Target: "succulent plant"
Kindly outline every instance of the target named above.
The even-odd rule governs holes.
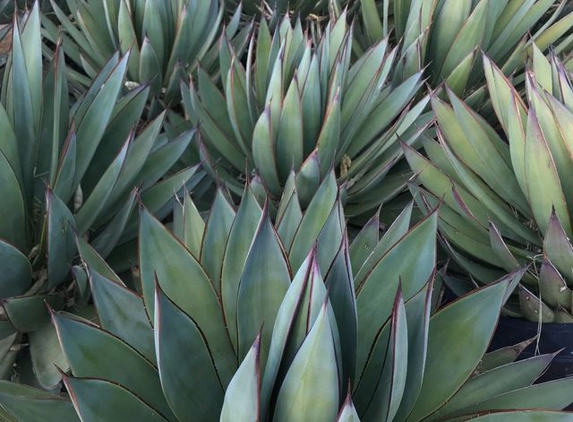
[[[573,252],[569,239],[572,235],[573,186],[571,179],[573,164],[571,128],[573,124],[573,78],[554,54],[547,58],[535,46],[532,51],[532,61],[526,73],[526,99],[525,103],[513,85],[488,58],[483,58],[490,97],[502,130],[497,131],[450,91],[449,104],[437,98],[431,99],[438,123],[438,142],[426,138],[424,145],[428,159],[406,147],[406,157],[424,188],[416,189],[420,205],[428,211],[439,198],[444,202],[441,215],[441,232],[453,258],[477,281],[484,283],[494,280],[504,271],[532,264],[519,291],[520,310],[512,309],[530,320],[548,322],[573,322],[571,296]]]
[[[513,363],[515,349],[507,349],[484,355],[503,303],[523,273],[522,269],[435,312],[434,290],[437,213],[433,213],[410,229],[411,205],[380,239],[378,217],[374,217],[349,247],[335,176],[330,172],[305,212],[300,211],[296,189],[290,189],[284,196],[274,225],[267,210],[268,198],[262,207],[248,186],[237,211],[220,190],[205,223],[188,196],[178,208],[170,231],[143,208],[140,214],[139,268],[142,296],[130,291],[89,245],[80,240],[80,252],[88,271],[98,318],[90,321],[58,311],[51,315],[71,371],[63,379],[71,399],[51,395],[15,384],[0,383],[0,400],[6,413],[24,422],[40,417],[43,421],[119,421],[126,418],[148,421],[380,421],[413,421],[516,420],[566,420],[567,414],[552,411],[572,402],[571,378],[531,386],[555,355],[543,355]],[[530,407],[543,407],[548,410],[525,410]]]
[[[162,132],[163,114],[144,127],[139,127],[141,115],[149,93],[149,87],[143,86],[126,93],[122,90],[129,56],[114,55],[96,77],[84,96],[76,100],[69,93],[63,51],[58,43],[52,62],[43,67],[39,4],[35,3],[22,27],[17,22],[13,30],[13,46],[4,77],[0,99],[0,212],[3,216],[0,222],[0,378],[5,379],[13,375],[13,365],[17,357],[23,382],[38,383],[45,388],[57,386],[61,377],[53,362],[58,360],[58,348],[45,303],[60,309],[79,310],[87,301],[87,276],[81,266],[72,266],[77,253],[75,235],[83,237],[104,256],[109,256],[116,247],[125,247],[136,235],[137,216],[133,213],[138,197],[154,211],[163,216],[170,211],[173,193],[203,177],[197,167],[185,169],[175,174],[167,174],[192,140],[193,132],[187,132],[172,141]],[[23,355],[19,353],[23,340],[26,345]],[[117,255],[116,262],[128,261]],[[77,282],[71,285],[72,273]]]
[[[481,55],[482,51],[508,75],[523,69],[527,53],[534,41],[542,51],[552,47],[556,53],[569,51],[573,45],[573,14],[566,9],[567,2],[558,0],[531,1],[521,0],[397,0],[391,1],[361,0],[361,23],[356,30],[358,43],[363,49],[386,37],[391,33],[404,43],[393,75],[399,80],[415,74],[422,68],[426,67],[430,85],[435,89],[444,81],[455,94],[464,98],[474,107],[482,106],[485,101],[485,83]]]
[[[244,181],[257,174],[276,200],[280,198],[292,169],[295,173],[295,181],[303,207],[309,202],[320,183],[332,168],[336,169],[339,182],[346,185],[346,212],[350,215],[364,214],[401,193],[410,174],[406,166],[401,166],[399,140],[413,144],[431,121],[431,113],[424,113],[428,98],[416,102],[415,98],[423,83],[421,71],[395,87],[389,77],[395,63],[396,50],[389,47],[387,40],[381,41],[356,61],[352,62],[352,31],[346,22],[346,15],[342,14],[338,20],[329,22],[323,33],[312,37],[303,30],[301,22],[285,18],[272,35],[265,21],[261,22],[256,38],[251,39],[246,63],[242,63],[228,43],[223,42],[220,50],[221,88],[201,69],[182,94],[185,110],[192,123],[199,125],[202,142],[201,150],[207,168],[216,177],[223,180],[231,190],[238,194],[242,191]]]
[[[47,37],[54,42],[63,33],[65,54],[88,75],[77,72],[71,73],[78,84],[86,85],[118,49],[123,54],[130,52],[126,81],[131,87],[150,82],[151,98],[160,98],[166,105],[175,105],[179,102],[180,79],[196,66],[199,60],[208,61],[208,55],[216,56],[216,42],[221,33],[221,25],[224,15],[224,5],[222,0],[178,0],[156,1],[114,0],[67,0],[71,17],[54,5],[54,11],[59,25],[47,20],[43,21]],[[250,31],[249,24],[240,28],[240,7],[225,29],[228,38],[235,37],[234,42],[241,45]],[[163,109],[161,104],[152,104],[156,114]]]

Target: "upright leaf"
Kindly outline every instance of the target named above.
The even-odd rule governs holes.
[[[260,389],[261,375],[259,358],[260,352],[260,335],[256,340],[235,374],[228,387],[225,393],[225,397],[221,412],[220,422],[233,422],[237,420],[248,422],[260,422]]]
[[[318,422],[330,422],[336,419],[339,408],[339,384],[337,362],[335,351],[335,344],[327,305],[325,304],[307,337],[298,352],[287,373],[278,395],[273,421],[278,422],[299,422],[311,420]]]
[[[262,325],[261,342],[261,364],[265,366],[273,326],[281,303],[290,284],[290,270],[278,237],[272,226],[267,209],[262,215],[252,244],[246,260],[237,295],[238,356],[241,360],[247,354]]]
[[[211,350],[222,384],[226,386],[230,380],[236,368],[236,359],[224,322],[218,299],[210,280],[202,267],[183,245],[144,208],[140,215],[139,253],[140,257],[140,269],[144,301],[151,318],[155,318],[154,313],[154,293],[156,279],[167,297],[173,298],[175,304],[183,310],[201,329]],[[166,256],[170,256],[170,261],[162,259]]]
[[[406,312],[401,291],[399,290],[396,296],[392,313],[390,334],[387,346],[385,359],[378,383],[377,388],[372,391],[373,395],[367,409],[365,409],[364,418],[368,420],[393,420],[397,412],[405,390],[408,365],[408,360],[403,358],[408,355],[408,328],[406,320]]]
[[[369,353],[370,347],[382,325],[387,321],[391,314],[393,305],[393,297],[399,284],[401,284],[405,302],[422,289],[434,271],[436,250],[435,237],[437,226],[437,213],[435,212],[411,230],[380,259],[357,294],[358,328],[358,345],[357,370],[362,371]]]
[[[546,233],[550,217],[553,209],[561,222],[566,233],[572,235],[568,209],[555,164],[546,140],[542,132],[535,112],[530,110],[527,123],[527,140],[525,146],[525,152],[524,163],[528,197],[532,207],[533,215],[542,233]]]
[[[96,79],[88,92],[87,96],[94,96],[90,104],[88,102],[83,115],[78,116],[76,136],[78,140],[77,147],[76,172],[74,178],[74,186],[78,185],[84,175],[105,131],[113,111],[113,106],[116,102],[123,83],[126,71],[129,55],[125,55],[113,69],[108,78],[99,87]],[[114,59],[109,60],[112,64]]]
[[[223,401],[223,389],[220,382],[207,344],[204,337],[194,321],[173,303],[157,286],[155,296],[155,343],[159,374],[163,391],[168,402],[175,415],[181,420],[197,421],[216,420]]]
[[[238,292],[241,278],[249,251],[257,230],[258,225],[262,215],[262,211],[251,189],[247,188],[242,198],[241,203],[234,220],[226,243],[224,256],[222,261],[221,282],[221,299],[229,333],[236,351],[237,349],[237,304]]]
[[[54,287],[63,281],[69,273],[71,269],[71,263],[76,253],[75,233],[77,229],[76,222],[67,206],[52,191],[48,189],[46,193],[47,219],[46,221],[48,261],[48,284],[49,288]]]
[[[201,262],[210,278],[217,293],[220,293],[221,287],[221,273],[224,262],[225,247],[228,239],[235,216],[235,211],[221,190],[219,190],[216,194],[209,216],[206,227],[202,245]]]

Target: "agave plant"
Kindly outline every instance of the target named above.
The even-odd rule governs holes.
[[[421,71],[395,87],[388,78],[394,66],[396,51],[389,48],[387,40],[380,42],[355,62],[351,61],[352,33],[344,14],[336,21],[331,21],[318,41],[305,33],[299,20],[292,27],[290,19],[285,18],[272,35],[265,21],[261,22],[257,36],[251,40],[246,65],[242,63],[228,43],[222,43],[220,55],[222,88],[218,87],[205,71],[199,68],[197,78],[182,92],[185,109],[190,121],[199,125],[203,143],[201,150],[207,166],[215,177],[222,179],[238,195],[243,189],[243,181],[257,174],[277,201],[280,196],[292,169],[302,205],[306,206],[321,182],[333,167],[337,169],[338,181],[346,185],[346,212],[350,215],[362,214],[393,198],[403,191],[409,172],[398,164],[402,155],[398,140],[413,144],[432,117],[423,113],[428,99],[416,103],[414,99],[423,83]]]
[[[531,385],[547,366],[554,355],[543,355],[515,363],[511,348],[484,355],[504,300],[523,274],[522,270],[433,313],[437,214],[433,214],[410,229],[411,205],[381,239],[376,216],[348,247],[340,199],[333,173],[329,175],[305,212],[301,212],[296,190],[292,189],[283,197],[277,221],[273,224],[267,211],[268,198],[262,209],[248,186],[237,211],[220,190],[205,224],[188,196],[177,211],[170,231],[143,208],[140,215],[140,266],[141,296],[127,289],[119,278],[80,237],[80,252],[88,270],[97,316],[95,323],[58,311],[51,315],[71,371],[63,378],[71,400],[9,383],[0,383],[0,401],[8,414],[20,421],[117,421],[128,418],[144,421],[394,421],[534,420],[565,421],[571,416],[549,410],[562,408],[573,400],[570,379]],[[548,409],[526,411],[527,407]]]
[[[485,83],[481,55],[482,50],[508,75],[522,69],[529,49],[534,42],[543,51],[553,45],[556,54],[570,50],[573,43],[573,13],[566,10],[568,1],[556,0],[530,1],[522,0],[400,0],[379,2],[375,0],[361,0],[361,22],[360,31],[356,30],[358,43],[363,49],[393,33],[397,40],[403,40],[403,45],[394,76],[398,79],[416,74],[421,68],[426,67],[430,85],[435,88],[444,81],[456,95],[467,97],[467,102],[476,107],[482,105],[485,100]]]
[[[137,196],[154,211],[164,215],[170,210],[172,194],[202,175],[194,167],[171,175],[166,174],[192,140],[193,132],[188,132],[173,140],[161,133],[163,114],[141,129],[138,123],[149,93],[149,87],[143,86],[123,95],[122,90],[129,57],[113,56],[94,80],[86,94],[75,101],[68,91],[65,62],[61,46],[57,45],[53,60],[43,67],[39,4],[36,2],[22,28],[16,23],[13,30],[13,46],[6,70],[0,97],[0,212],[3,217],[0,223],[0,295],[0,377],[4,379],[13,375],[13,365],[24,340],[27,359],[21,356],[18,365],[23,368],[19,373],[25,382],[40,383],[45,389],[57,385],[61,377],[53,362],[59,354],[45,302],[57,308],[79,309],[86,301],[87,277],[81,267],[72,266],[76,254],[75,235],[83,237],[104,256],[110,255],[115,248],[133,239],[136,234],[137,215],[133,215]],[[77,283],[71,287],[72,273]]]
[[[167,1],[97,0],[68,0],[67,4],[71,12],[71,17],[54,5],[54,11],[60,26],[48,20],[43,21],[48,38],[53,42],[63,33],[65,54],[87,74],[88,78],[78,73],[73,73],[76,82],[86,85],[118,49],[123,54],[130,52],[126,83],[131,86],[149,82],[152,97],[160,97],[163,102],[172,105],[178,103],[180,79],[196,66],[199,60],[208,60],[206,56],[220,34],[224,10],[223,0],[171,0]],[[234,37],[237,44],[244,42],[250,30],[248,25],[240,29],[240,7],[226,27],[228,37]],[[160,104],[153,104],[157,110],[161,110]]]
[[[555,55],[545,58],[539,49],[534,48],[526,82],[527,103],[523,101],[515,87],[488,58],[484,58],[488,88],[504,137],[449,91],[450,105],[434,97],[432,102],[438,123],[438,141],[426,140],[424,145],[429,161],[417,152],[407,149],[406,157],[426,189],[419,189],[420,204],[428,210],[439,198],[443,199],[441,231],[454,259],[479,282],[486,283],[493,280],[503,271],[510,271],[524,264],[533,264],[519,291],[522,316],[535,321],[552,322],[573,322],[571,296],[573,252],[569,239],[573,234],[571,227],[571,211],[573,204],[573,185],[570,177],[573,167],[571,128],[573,124],[573,79]]]

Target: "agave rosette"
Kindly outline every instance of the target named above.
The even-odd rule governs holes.
[[[415,74],[422,68],[426,67],[430,85],[436,89],[444,81],[455,94],[464,98],[474,107],[481,107],[485,101],[485,81],[481,57],[482,51],[508,75],[522,70],[528,51],[534,42],[544,52],[551,46],[556,54],[569,51],[573,45],[573,14],[568,8],[567,1],[559,0],[532,1],[528,0],[420,0],[381,2],[374,0],[361,0],[361,24],[357,31],[357,42],[364,48],[386,37],[391,33],[403,44],[394,76],[398,79]]]
[[[172,140],[162,133],[163,114],[142,128],[137,127],[150,90],[145,85],[122,96],[128,57],[113,56],[94,80],[85,95],[75,101],[69,92],[63,53],[58,44],[52,61],[44,67],[42,63],[42,44],[39,7],[37,1],[21,28],[17,22],[13,30],[13,47],[6,69],[0,97],[0,167],[1,191],[0,255],[4,258],[0,264],[0,296],[2,300],[0,323],[0,378],[11,377],[15,360],[20,355],[19,366],[30,369],[21,379],[49,388],[56,386],[61,378],[53,360],[60,361],[45,302],[59,309],[66,307],[81,308],[87,301],[87,277],[82,267],[72,267],[76,253],[75,236],[86,238],[104,257],[120,246],[128,244],[135,237],[137,220],[133,212],[138,194],[153,212],[168,213],[173,193],[200,180],[204,176],[195,166],[170,175],[166,174],[191,142],[194,132],[187,132]],[[26,358],[19,354],[23,333],[27,333]],[[69,288],[72,275],[76,278],[75,297]],[[116,262],[129,266],[127,258],[116,255]]]
[[[180,82],[197,64],[199,60],[207,61],[216,55],[216,40],[220,37],[225,8],[222,0],[184,0],[150,1],[118,0],[95,1],[67,0],[71,15],[54,6],[57,23],[45,19],[44,24],[47,37],[53,42],[62,35],[64,39],[64,49],[67,57],[83,70],[87,76],[77,72],[70,72],[78,86],[87,85],[112,55],[119,51],[123,54],[130,52],[127,74],[128,87],[150,82],[151,98],[160,98],[164,104],[175,105],[179,102]],[[249,25],[240,26],[240,7],[225,28],[226,34],[239,47],[246,39],[250,30]],[[162,109],[160,104],[152,103],[154,116]]]
[[[420,71],[395,87],[389,78],[395,62],[396,51],[390,48],[387,40],[381,41],[355,62],[351,60],[352,32],[343,13],[338,20],[330,22],[320,36],[310,37],[303,29],[299,19],[293,25],[286,17],[272,34],[265,21],[261,22],[256,38],[252,38],[245,64],[240,61],[230,44],[223,40],[220,53],[221,87],[201,68],[182,93],[186,113],[193,124],[199,124],[205,165],[214,176],[223,180],[234,193],[241,194],[243,181],[257,174],[276,200],[280,198],[289,174],[294,170],[297,189],[304,207],[309,202],[321,182],[332,168],[336,169],[339,182],[346,185],[346,212],[350,215],[362,214],[395,197],[404,190],[409,171],[400,161],[402,154],[398,139],[413,145],[432,117],[423,111],[429,100],[414,101],[423,82]]]
[[[426,140],[424,145],[428,159],[408,148],[405,155],[425,188],[415,188],[422,208],[443,200],[441,231],[455,260],[479,282],[486,283],[495,279],[504,271],[510,271],[523,265],[533,264],[519,290],[520,310],[512,309],[530,320],[548,322],[573,322],[571,297],[573,249],[570,243],[573,188],[570,175],[573,168],[571,128],[573,124],[573,88],[571,75],[554,54],[546,58],[538,48],[533,48],[531,64],[526,73],[526,91],[527,103],[523,101],[517,89],[488,58],[484,58],[488,89],[504,138],[453,93],[449,92],[450,104],[434,97],[432,101],[438,124],[438,141]]]
[[[554,355],[542,355],[512,364],[521,346],[485,354],[503,302],[523,274],[523,269],[436,312],[434,290],[437,214],[431,215],[410,228],[411,204],[381,239],[377,215],[348,246],[338,189],[332,172],[324,181],[305,212],[301,212],[296,189],[287,189],[275,223],[247,186],[238,210],[220,190],[205,223],[188,196],[179,207],[170,230],[144,209],[140,212],[140,295],[126,288],[122,281],[88,245],[80,240],[80,252],[88,270],[97,316],[92,322],[58,311],[51,316],[71,371],[63,378],[71,399],[51,395],[15,384],[0,383],[0,399],[7,414],[28,422],[40,416],[45,421],[116,421],[128,417],[144,421],[341,421],[502,420],[562,420],[567,415],[556,411],[571,402],[571,378],[532,386],[533,381],[544,371]],[[542,407],[547,410],[525,410],[530,407]]]

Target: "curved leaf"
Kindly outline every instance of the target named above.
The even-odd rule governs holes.
[[[150,317],[154,319],[154,295],[156,279],[167,297],[173,298],[175,304],[193,319],[204,335],[211,351],[223,386],[228,384],[236,368],[236,358],[225,325],[219,302],[210,280],[202,267],[183,245],[157,220],[145,209],[140,212],[139,253],[140,271],[145,305]],[[169,261],[163,258],[169,256]]]
[[[2,380],[0,383],[0,401],[2,408],[7,410],[18,422],[35,422],[39,421],[52,422],[80,422],[77,416],[71,401],[67,400],[60,396],[54,396],[42,390],[38,390],[24,385],[7,382]]]
[[[104,277],[120,285],[124,285],[123,281],[119,278],[106,262],[88,242],[82,237],[77,236],[76,239],[78,249],[81,258],[89,268],[96,271]]]
[[[48,288],[53,288],[64,280],[71,270],[71,264],[76,252],[75,233],[77,229],[75,220],[67,206],[49,188],[46,193],[47,221],[46,219],[47,229],[48,283]]]
[[[357,320],[356,299],[354,289],[352,273],[352,267],[348,250],[348,239],[345,237],[336,256],[333,261],[325,279],[325,284],[328,292],[328,296],[337,322],[339,335],[341,339],[341,378],[343,382],[347,380],[354,383],[355,373],[355,365],[357,350]]]
[[[293,243],[289,251],[289,256],[292,267],[296,271],[300,266],[313,246],[316,242],[321,231],[332,211],[338,196],[338,188],[334,172],[331,171],[326,177],[317,191],[313,193],[312,200],[308,206],[294,238]]]
[[[537,339],[535,337],[523,341],[515,345],[497,349],[487,353],[482,359],[478,368],[478,373],[482,373],[510,363],[514,362],[525,349]]]
[[[520,422],[569,422],[573,421],[573,417],[570,413],[538,410],[521,410],[517,411],[510,411],[490,413],[477,417],[474,415],[451,420],[451,422],[461,422],[469,420],[481,422],[514,422],[518,420]]]
[[[491,409],[505,410],[528,409],[561,410],[573,402],[573,376],[552,381],[533,385],[505,393],[479,403],[464,409],[464,413],[475,413]]]
[[[284,355],[291,336],[292,328],[296,323],[297,319],[300,320],[305,319],[306,315],[300,316],[300,304],[304,298],[311,299],[308,286],[310,275],[315,258],[314,254],[310,254],[295,275],[282,301],[275,320],[262,384],[261,401],[262,414],[266,415],[268,406],[270,405],[271,396],[281,367],[284,360]],[[306,336],[306,330],[301,334],[302,338],[297,338],[295,342],[296,348],[291,347],[291,351],[296,351]]]
[[[175,415],[181,420],[197,421],[216,420],[223,401],[224,393],[216,372],[210,352],[203,335],[193,320],[175,305],[157,286],[155,296],[155,341],[160,380],[166,398]]]
[[[130,420],[135,420],[143,422],[166,422],[168,421],[155,410],[150,407],[133,393],[121,386],[108,381],[97,379],[81,379],[70,377],[63,378],[66,386],[70,393],[76,409],[81,418],[82,422],[97,422],[105,420],[107,422],[120,422]]]
[[[573,262],[573,248],[565,232],[554,211],[552,210],[543,244],[544,251],[550,261],[559,271],[565,279],[572,283],[573,283],[573,275],[571,272],[571,266]]]
[[[57,337],[56,331],[53,325],[47,322],[39,329],[28,334],[30,353],[34,373],[41,386],[46,389],[53,389],[57,387],[62,378],[60,370],[66,371],[70,368]]]
[[[238,420],[246,422],[260,422],[260,384],[261,378],[259,362],[260,342],[260,335],[255,341],[253,345],[231,381],[225,393],[225,397],[221,413],[220,422],[233,422]]]
[[[28,46],[20,30],[17,22],[12,30],[12,43],[11,64],[8,75],[8,102],[13,104],[7,111],[11,114],[14,130],[18,143],[23,180],[23,186],[18,189],[24,192],[22,196],[26,198],[25,202],[29,202],[33,191],[33,171],[35,164],[34,159],[35,154],[29,153],[36,150],[37,132],[40,119],[39,107],[41,103],[39,99],[41,95],[41,83],[38,79],[38,74],[41,79],[42,65],[32,68],[27,68],[34,63],[28,62],[28,55],[38,52],[36,42],[32,42]],[[6,185],[7,180],[1,180],[3,188],[15,189],[19,186],[15,175],[11,185]],[[2,163],[0,176],[6,177],[6,172],[11,171],[10,163]],[[10,195],[7,200],[14,200]],[[40,30],[38,26],[35,30]],[[7,90],[3,86],[3,91]],[[17,218],[23,217],[23,214]]]
[[[232,205],[221,190],[218,190],[216,194],[215,199],[211,207],[209,217],[206,226],[202,244],[201,257],[201,263],[209,276],[217,293],[220,293],[221,285],[221,273],[224,261],[225,248],[235,216],[235,211]]]
[[[362,265],[358,266],[352,265],[355,276],[354,278],[355,288],[359,288],[366,279],[374,267],[385,254],[407,233],[410,226],[413,207],[414,204],[412,200],[402,211],[387,230],[385,232],[383,237],[372,246],[372,252],[366,258]],[[376,230],[379,232],[380,221],[376,221]],[[351,247],[351,254],[354,243],[358,240],[355,238]]]
[[[325,304],[322,309],[312,328],[297,354],[287,373],[278,395],[273,422],[301,422],[311,420],[315,422],[331,422],[335,419],[339,409],[339,381],[334,339],[327,305]]]
[[[145,107],[149,96],[149,86],[145,85],[141,85],[126,93],[122,98],[121,96],[114,108],[111,119],[94,156],[82,181],[82,188],[89,193],[99,181],[103,173],[110,165],[121,149],[126,140],[130,136],[130,132],[134,131]],[[136,166],[145,165],[147,160],[138,160]],[[130,64],[134,60],[133,48],[132,47],[130,58]],[[161,115],[156,121],[161,119]]]
[[[524,160],[526,185],[528,189],[527,193],[532,209],[534,218],[542,233],[546,233],[553,208],[561,223],[566,233],[571,236],[572,232],[568,209],[557,170],[546,140],[539,125],[535,111],[530,110],[528,117],[528,126]]]
[[[271,120],[275,116],[271,116],[271,106],[268,105],[257,121],[253,133],[252,147],[253,149],[253,160],[260,175],[263,179],[271,192],[276,196],[280,195],[281,189],[281,185],[277,169],[276,147]]]
[[[154,46],[149,38],[146,35],[141,45],[140,54],[139,72],[138,79],[141,81],[149,83],[151,88],[151,95],[157,95],[160,93],[163,82],[163,77],[160,59],[159,60],[158,53],[162,53],[161,48],[161,46]]]
[[[357,235],[353,237],[352,242],[350,245],[349,252],[352,265],[354,272],[358,271],[366,261],[377,245],[378,243],[381,229],[380,224],[380,211],[378,211],[368,222],[361,227]]]
[[[222,262],[221,281],[221,299],[227,325],[231,339],[236,351],[238,347],[237,342],[237,295],[239,288],[241,277],[249,251],[254,238],[262,215],[262,211],[251,189],[247,188],[244,193],[238,210],[229,233]]]
[[[73,374],[77,377],[96,377],[120,384],[130,389],[141,398],[155,407],[165,415],[172,415],[168,405],[163,396],[156,368],[148,361],[123,341],[88,323],[62,316],[54,313],[52,317],[60,342]]]
[[[408,328],[406,318],[406,312],[403,298],[401,290],[399,289],[395,299],[390,328],[390,333],[387,345],[386,354],[378,383],[372,392],[372,397],[368,407],[364,411],[364,418],[368,420],[387,420],[392,421],[396,415],[405,390],[408,366],[408,343]]]
[[[77,132],[76,130],[77,142],[76,169],[74,179],[74,187],[79,184],[87,169],[92,158],[95,153],[111,117],[113,110],[112,106],[117,100],[125,76],[129,55],[125,55],[113,69],[107,78],[98,86],[97,78],[90,89],[89,94],[93,96],[91,102],[86,102],[86,98],[91,99],[87,93],[82,104],[83,110],[77,109],[81,111],[85,114],[76,113]],[[117,58],[111,58],[108,65],[113,63]]]
[[[409,421],[421,419],[443,405],[460,388],[475,369],[483,355],[486,351],[495,328],[508,284],[508,280],[490,285],[462,298],[441,310],[431,318],[430,323],[427,358],[423,384],[417,401],[408,419]]]
[[[318,152],[315,148],[305,160],[302,165],[299,172],[296,175],[296,185],[299,202],[303,208],[307,208],[319,189],[321,181],[320,174],[321,174],[320,165],[318,157]]]
[[[0,239],[0,292],[0,297],[5,298],[24,294],[30,286],[32,281],[32,268],[27,257],[12,245]]]
[[[0,182],[2,197],[3,198],[0,202],[0,212],[3,217],[0,221],[0,238],[4,239],[12,243],[18,248],[25,249],[27,241],[26,237],[26,215],[24,195],[22,191],[17,177],[12,166],[8,162],[4,154],[0,151]]]
[[[34,294],[36,295],[21,296],[4,299],[3,304],[4,310],[9,322],[20,332],[30,332],[42,329],[44,325],[50,322],[50,316],[48,311],[47,304],[54,309],[62,309],[64,302],[63,297],[55,295],[43,294]]]
[[[273,328],[279,308],[290,284],[291,277],[287,260],[277,235],[273,228],[268,214],[268,210],[264,210],[245,264],[237,295],[237,318],[239,359],[243,358],[248,352],[252,343],[263,325],[261,336],[261,365],[265,365]]]
[[[92,191],[79,210],[76,215],[76,219],[78,227],[78,234],[82,235],[86,233],[90,227],[96,220],[107,204],[109,196],[115,188],[119,177],[124,165],[131,139],[127,139],[117,156],[104,173],[97,184]]]
[[[427,355],[428,337],[429,327],[432,308],[433,292],[435,288],[435,277],[431,277],[429,283],[409,301],[406,304],[406,315],[408,334],[408,367],[406,377],[406,384],[401,402],[395,418],[398,421],[403,421],[407,419],[407,416],[415,405],[417,399],[423,383]]]
[[[357,294],[358,328],[358,345],[357,370],[361,372],[364,366],[372,344],[381,326],[387,321],[391,314],[393,305],[393,297],[399,284],[402,285],[404,300],[407,301],[423,287],[433,273],[435,266],[436,245],[435,240],[437,225],[437,212],[434,212],[412,229],[385,254],[372,269],[368,277]]]
[[[141,298],[125,287],[101,275],[96,271],[90,268],[89,273],[90,286],[100,325],[105,330],[117,336],[137,350],[150,361],[155,363],[155,354],[153,336],[153,331]]]
[[[555,355],[556,354],[546,354],[532,357],[532,358],[501,366],[492,370],[475,376],[469,379],[452,398],[446,405],[434,413],[433,417],[439,417],[443,415],[447,415],[454,416],[459,414],[466,413],[465,408],[487,400],[504,393],[530,386],[548,367]]]
[[[134,188],[126,199],[121,208],[109,222],[105,226],[101,232],[91,241],[92,246],[97,250],[100,255],[106,258],[117,245],[129,220],[130,217],[133,213],[138,193],[137,188]]]
[[[190,195],[185,195],[184,202],[174,209],[174,214],[173,231],[190,251],[195,258],[199,259],[200,257],[202,244],[205,228],[205,223],[200,213],[192,200]]]
[[[295,75],[286,93],[282,107],[276,143],[276,153],[279,158],[277,165],[280,179],[283,181],[287,179],[291,170],[297,171],[300,167],[304,159],[303,130],[303,115],[302,106],[299,89],[298,79]]]

